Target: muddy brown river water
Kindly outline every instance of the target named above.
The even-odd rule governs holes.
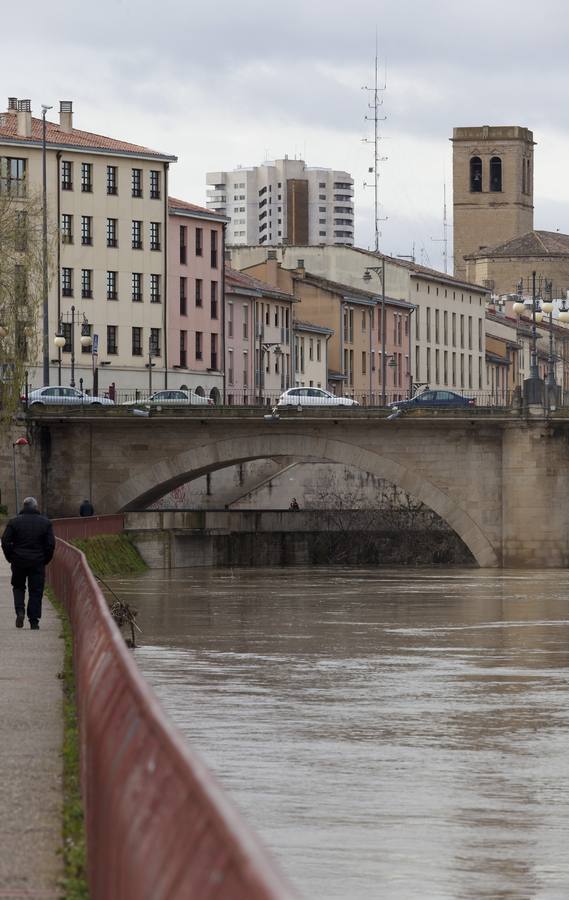
[[[152,571],[132,579],[113,579],[113,589],[138,606],[142,646],[134,652],[136,660],[174,721],[210,766],[303,897],[318,900],[440,900],[464,898],[568,900],[569,889],[569,573],[462,570],[354,570],[310,569]]]

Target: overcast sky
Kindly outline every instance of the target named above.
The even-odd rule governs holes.
[[[381,155],[389,158],[381,165],[381,249],[394,255],[416,253],[417,260],[441,269],[443,224],[443,183],[447,183],[450,253],[452,233],[451,133],[455,125],[509,124],[530,127],[537,142],[535,166],[535,227],[569,232],[569,187],[566,175],[569,144],[568,66],[569,6],[566,0],[476,0],[399,0],[391,4],[366,0],[296,0],[275,4],[255,0],[198,2],[109,0],[88,4],[58,0],[28,0],[21,23],[3,29],[0,71],[5,97],[0,99],[0,110],[11,96],[30,98],[36,115],[42,102],[58,107],[59,99],[73,99],[76,126],[176,154],[180,160],[172,167],[171,194],[205,206],[205,172],[257,164],[268,158],[299,155],[309,164],[350,170],[356,185],[356,242],[363,247],[373,246],[373,192],[363,188],[372,161],[372,146],[361,141],[373,133],[366,120],[368,96],[361,86],[372,84],[376,26],[378,31],[381,66],[388,84],[383,94]]]

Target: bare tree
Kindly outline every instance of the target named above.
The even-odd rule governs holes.
[[[8,179],[3,179],[0,171],[0,418],[5,419],[11,416],[17,407],[24,382],[24,373],[27,365],[37,363],[40,347],[41,325],[41,313],[43,297],[43,254],[42,207],[41,198],[22,190],[22,186],[14,193]],[[54,235],[52,227],[48,236],[48,264],[53,255]]]

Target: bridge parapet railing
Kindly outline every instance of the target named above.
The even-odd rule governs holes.
[[[48,569],[49,582],[68,612],[72,628],[80,736],[81,776],[86,824],[89,887],[92,900],[285,900],[296,896],[199,758],[191,751],[167,719],[158,702],[141,675],[109,613],[104,598],[81,552],[58,538],[54,559]]]

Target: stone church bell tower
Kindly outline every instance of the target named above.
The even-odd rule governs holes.
[[[454,127],[452,140],[453,146],[453,216],[454,276],[466,279],[466,266],[464,257],[477,252],[482,248],[500,244],[533,230],[533,133],[526,128],[515,126]]]

